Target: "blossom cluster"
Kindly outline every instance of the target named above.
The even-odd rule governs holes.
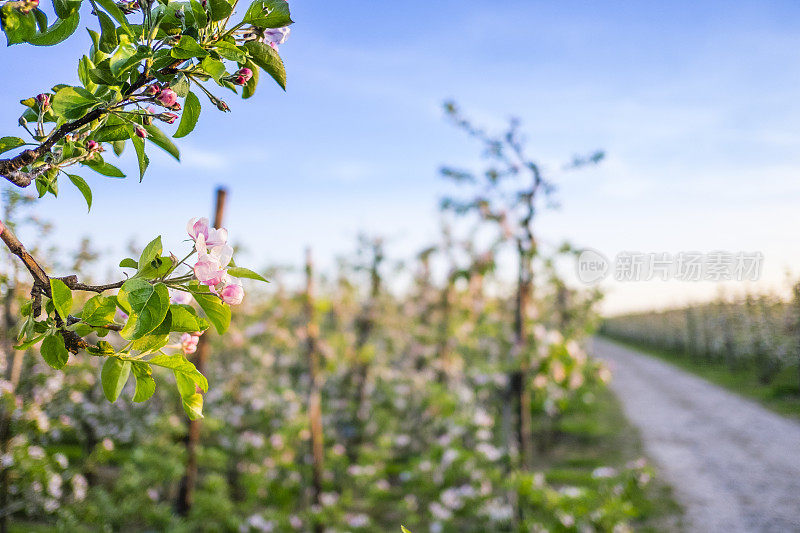
[[[194,246],[197,253],[197,260],[193,267],[194,275],[199,282],[208,286],[211,292],[218,295],[224,302],[233,305],[239,305],[245,296],[241,281],[229,275],[226,269],[232,260],[233,248],[227,243],[228,233],[224,228],[217,229],[210,226],[208,218],[192,218],[187,225],[187,232],[194,241]]]

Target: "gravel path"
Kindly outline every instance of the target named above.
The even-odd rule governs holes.
[[[800,532],[800,424],[766,410],[760,406],[656,359],[603,339],[595,338],[592,344],[593,354],[607,362],[613,373],[612,388],[623,404],[628,419],[640,429],[648,455],[655,461],[665,479],[675,490],[675,495],[686,511],[686,521],[690,532]]]

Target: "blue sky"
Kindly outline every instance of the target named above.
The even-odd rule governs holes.
[[[322,264],[332,266],[334,255],[352,250],[359,230],[385,235],[394,254],[407,257],[437,234],[436,199],[446,187],[436,174],[441,164],[478,165],[477,146],[442,120],[441,101],[454,97],[475,120],[497,127],[512,113],[523,120],[531,154],[553,172],[562,209],[541,216],[542,239],[555,243],[565,239],[612,256],[621,251],[760,250],[765,254],[764,285],[780,286],[785,270],[799,266],[800,188],[800,6],[792,2],[679,2],[661,3],[410,1],[400,3],[296,1],[291,3],[295,27],[281,51],[289,76],[287,93],[263,79],[255,98],[242,102],[230,97],[231,115],[205,106],[196,133],[179,141],[184,161],[178,165],[167,156],[155,155],[145,181],[107,179],[84,173],[94,189],[96,207],[87,215],[76,192],[65,183],[60,198],[41,200],[40,211],[58,225],[57,241],[67,246],[88,234],[98,249],[121,252],[131,236],[142,243],[158,233],[177,248],[186,219],[210,212],[213,187],[222,183],[231,189],[227,224],[234,239],[248,248],[248,264],[298,263],[307,244],[313,247]],[[88,41],[80,31],[54,50],[20,46],[0,50],[0,92],[8,103],[33,95],[58,82],[75,82],[77,57]],[[668,283],[610,284],[607,308],[612,311],[676,304],[714,295],[717,285]],[[560,174],[559,168],[571,155],[604,149],[609,159],[596,169]],[[2,135],[16,134],[20,106],[4,104],[0,111]]]

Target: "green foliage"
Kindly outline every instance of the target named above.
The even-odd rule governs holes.
[[[221,301],[217,296],[210,294],[206,288],[196,282],[192,282],[188,286],[198,304],[205,313],[208,319],[220,335],[226,332],[230,324],[231,320],[231,311],[230,306]]]
[[[184,137],[193,131],[197,123],[200,114],[201,108],[199,100],[195,94],[189,91],[185,100],[184,109],[180,123],[177,130],[173,136],[176,138]]]
[[[53,277],[50,281],[50,285],[52,300],[56,311],[62,320],[66,320],[70,313],[72,306],[73,300],[71,291],[64,282]]]
[[[66,364],[69,358],[69,354],[65,346],[62,336],[58,334],[51,334],[44,337],[41,346],[41,353],[47,364],[57,370],[63,368]]]
[[[249,269],[237,266],[233,266],[228,269],[228,273],[232,276],[238,278],[243,278],[256,280],[264,282],[268,282],[268,280],[261,275]]]
[[[284,65],[280,57],[273,48],[264,43],[253,41],[244,44],[244,47],[252,59],[253,63],[265,70],[285,91],[286,88],[286,74]]]
[[[128,309],[131,314],[129,320],[134,320],[135,324],[132,331],[128,331],[127,339],[132,340],[139,339],[159,326],[166,316],[169,309],[169,296],[166,286],[162,283],[152,284],[140,278],[133,278],[124,283],[119,292],[118,299],[123,309]]]
[[[104,364],[101,373],[102,388],[106,398],[111,402],[115,402],[121,393],[128,379],[131,369],[131,361],[124,361],[117,357],[109,357]]]

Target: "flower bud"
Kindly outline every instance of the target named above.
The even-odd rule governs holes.
[[[168,88],[164,88],[156,98],[160,103],[166,107],[170,107],[177,103],[177,95],[172,89]]]
[[[169,124],[172,124],[177,120],[178,116],[177,114],[168,112],[165,112],[158,115],[157,116],[158,119]]]
[[[143,138],[147,138],[148,135],[146,130],[140,126],[136,126],[135,129],[135,133],[138,137]]]
[[[253,72],[250,68],[244,67],[237,72],[238,76],[243,77],[245,82],[249,81],[252,77],[253,76]]]
[[[41,109],[43,110],[47,109],[50,105],[50,96],[47,94],[42,93],[42,94],[37,95],[35,98],[36,100],[39,104]]]
[[[229,107],[225,102],[221,100],[217,100],[216,103],[217,108],[221,111],[227,112],[231,110],[230,109]]]
[[[247,83],[247,79],[243,76],[240,75],[235,77],[233,81],[237,85],[244,85]]]
[[[242,302],[244,295],[244,291],[242,285],[238,283],[229,283],[220,291],[219,296],[224,302],[230,305],[237,305]]]
[[[98,151],[101,147],[100,146],[97,142],[93,140],[89,140],[86,145],[87,150],[90,152]]]
[[[161,91],[161,87],[156,83],[150,85],[145,89],[144,93],[149,96],[154,96],[158,95]]]

